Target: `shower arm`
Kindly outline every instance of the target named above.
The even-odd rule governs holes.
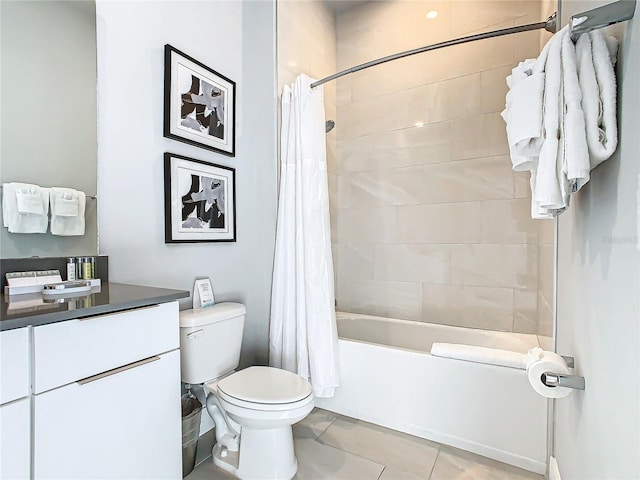
[[[381,64],[409,56],[446,47],[462,44],[484,39],[534,30],[544,29],[552,33],[557,31],[557,14],[553,13],[546,21],[492,31],[446,41],[390,55],[349,68],[319,80],[311,84],[313,88],[346,75]],[[619,0],[619,1],[572,16],[570,21],[571,37],[574,41],[583,33],[631,19],[634,15],[636,0]]]

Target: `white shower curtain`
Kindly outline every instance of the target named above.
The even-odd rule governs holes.
[[[325,119],[322,87],[311,88],[312,79],[302,74],[291,87],[285,85],[282,96],[281,170],[270,322],[270,365],[294,372],[309,380],[317,397],[331,397],[339,383],[334,283],[332,262],[327,173]]]

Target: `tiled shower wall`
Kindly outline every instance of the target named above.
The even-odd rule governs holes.
[[[292,84],[297,76],[303,73],[317,80],[336,72],[336,18],[326,3],[320,0],[277,0],[278,68],[278,88],[279,102],[284,84]],[[323,86],[326,119],[336,119],[336,83],[332,82]],[[335,172],[336,158],[336,144],[337,134],[335,129],[327,135],[327,161],[330,172]]]
[[[536,31],[475,42],[408,57],[341,78],[337,82],[337,162],[330,162],[336,293],[339,310],[412,320],[498,330],[551,335],[553,221],[530,220],[530,194],[527,174],[511,171],[504,123],[500,116],[507,90],[505,78],[520,60],[536,57],[548,35]],[[341,70],[381,56],[474,33],[540,21],[546,7],[540,1],[401,1],[367,2],[337,16],[337,69]],[[431,20],[424,18],[428,10],[437,10],[438,16]]]

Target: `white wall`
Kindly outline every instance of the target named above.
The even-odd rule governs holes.
[[[98,27],[98,140],[99,228],[101,252],[110,256],[110,281],[191,290],[195,276],[206,275],[212,277],[216,301],[238,301],[247,305],[247,313],[241,365],[267,363],[269,309],[276,212],[275,49],[274,6],[272,2],[232,1],[200,2],[157,1],[137,2],[100,1],[97,5]],[[236,157],[232,158],[162,137],[163,113],[164,46],[167,42],[236,82]],[[237,243],[164,244],[163,152],[169,152],[236,168]]]
[[[618,67],[620,143],[616,154],[592,172],[591,181],[572,201],[571,209],[560,217],[559,241],[557,353],[575,356],[577,374],[586,378],[586,390],[555,401],[555,451],[562,479],[640,479],[640,377],[638,373],[640,362],[640,255],[637,249],[637,192],[639,179],[640,123],[640,19],[636,10],[636,19],[615,31],[622,43]],[[570,15],[593,8],[609,1],[562,1],[563,25],[567,23]]]

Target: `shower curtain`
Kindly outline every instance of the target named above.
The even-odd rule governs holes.
[[[285,85],[282,96],[281,170],[270,322],[270,365],[294,372],[309,380],[317,397],[331,397],[339,383],[338,366],[338,346],[335,313],[335,298],[331,246],[325,136],[325,118],[322,87],[311,89],[312,78],[301,74],[291,87]]]

